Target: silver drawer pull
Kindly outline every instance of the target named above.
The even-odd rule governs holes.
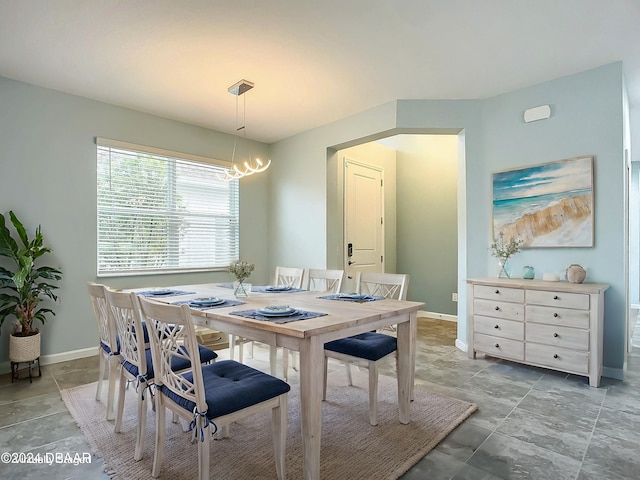
[[[559,358],[558,354],[554,354],[553,357],[555,359]]]
[[[558,333],[554,333],[553,335],[554,337],[558,337],[559,336]]]

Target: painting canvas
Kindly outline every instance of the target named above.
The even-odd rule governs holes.
[[[494,239],[502,232],[506,241],[512,237],[523,240],[523,247],[593,247],[593,156],[576,158],[493,173],[493,227]]]

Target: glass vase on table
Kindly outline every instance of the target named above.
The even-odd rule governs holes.
[[[246,298],[251,290],[251,284],[247,283],[242,280],[238,280],[238,281],[234,283],[234,296],[237,298]]]

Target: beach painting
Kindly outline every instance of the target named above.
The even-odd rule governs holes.
[[[585,156],[570,159],[493,173],[493,227],[494,239],[502,232],[507,242],[510,238],[523,239],[523,247],[593,247],[593,156]]]

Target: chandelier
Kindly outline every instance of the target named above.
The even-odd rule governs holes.
[[[234,139],[234,143],[231,162],[231,167],[220,178],[227,181],[237,179],[257,173],[264,172],[270,166],[271,160],[268,160],[266,164],[258,158],[253,159],[248,154],[248,159],[241,163],[236,163],[235,158],[237,145],[238,135],[236,134]],[[242,132],[246,144],[246,131],[245,124],[246,102],[245,97],[243,97],[242,114],[242,125],[239,121],[239,97],[254,87],[254,83],[243,79],[228,88],[228,92],[236,96],[236,132]]]

